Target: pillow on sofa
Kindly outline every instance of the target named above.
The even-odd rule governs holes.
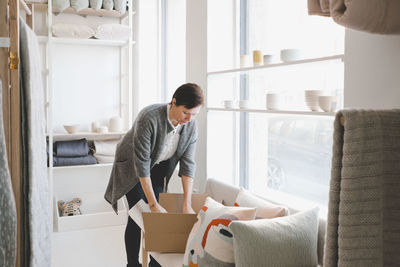
[[[94,34],[94,30],[90,27],[86,25],[71,24],[57,23],[52,26],[52,32],[54,36],[58,37],[75,38],[79,38],[86,39],[91,38]]]
[[[255,215],[255,208],[233,207],[227,207],[217,202],[208,196],[204,205],[197,216],[198,220],[194,225],[189,235],[184,256],[184,266],[188,267],[193,265],[200,267],[205,266],[209,267],[218,266],[235,266],[234,260],[232,235],[228,227],[230,222],[236,220],[253,220]]]
[[[112,0],[103,0],[103,9],[109,10],[113,10],[114,5],[114,1]]]
[[[268,201],[255,196],[247,190],[241,187],[235,201],[235,206],[246,207],[256,207],[256,219],[269,219],[288,215],[288,211],[285,207],[276,205]]]
[[[118,11],[119,13],[124,14],[126,12],[127,6],[127,0],[114,0],[114,9]]]
[[[265,266],[268,262],[268,266],[318,266],[317,246],[318,238],[318,207],[310,210],[279,218],[248,221],[233,221],[229,226],[233,234],[235,263],[237,267]]]

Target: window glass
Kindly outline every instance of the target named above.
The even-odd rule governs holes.
[[[170,101],[174,92],[181,84],[185,83],[186,77],[186,49],[185,51],[186,43],[186,4],[185,0],[166,0],[166,23],[165,27],[166,33],[166,38],[165,57],[166,61],[165,70],[166,100],[168,102]]]
[[[339,59],[259,69],[241,73],[209,75],[207,87],[208,123],[207,176],[244,186],[261,195],[272,189],[315,202],[323,206],[327,206],[332,152],[333,116],[323,116],[275,114],[247,112],[248,116],[240,116],[240,112],[223,111],[223,100],[233,100],[236,109],[238,100],[249,100],[251,109],[266,110],[266,93],[274,93],[279,95],[279,110],[290,111],[310,111],[305,102],[305,90],[321,90],[324,95],[338,95],[338,108],[342,107],[344,72],[343,60]],[[291,48],[300,49],[302,58],[315,58],[343,54],[344,46],[344,29],[329,18],[307,15],[307,1],[281,0],[248,0],[246,1],[228,1],[235,6],[229,6],[227,1],[209,1],[210,14],[208,20],[208,70],[212,71],[237,67],[240,30],[245,30],[242,41],[248,48],[247,53],[251,55],[253,50],[261,50],[263,54],[273,54],[279,59],[281,50]],[[238,17],[240,2],[247,3],[246,17]],[[222,32],[232,32],[229,38],[222,38]],[[215,14],[221,14],[222,18]]]

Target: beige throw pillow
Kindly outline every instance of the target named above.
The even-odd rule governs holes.
[[[285,216],[288,215],[288,209],[282,206],[277,205],[270,202],[254,195],[247,190],[241,187],[235,201],[235,206],[244,207],[252,207],[256,208],[256,219],[267,219]]]

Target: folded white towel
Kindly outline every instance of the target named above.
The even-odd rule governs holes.
[[[95,153],[93,156],[94,156],[99,164],[109,163],[113,163],[114,162],[114,158],[116,158],[112,155],[104,155]]]
[[[130,27],[126,25],[116,24],[104,24],[100,25],[96,28],[94,37],[98,39],[113,40],[118,40],[127,41],[131,35],[131,31],[132,31]]]
[[[113,139],[111,140],[96,140],[94,141],[95,151],[95,157],[97,153],[98,154],[110,156],[114,156],[115,154],[116,149],[118,142],[119,144],[120,139]]]

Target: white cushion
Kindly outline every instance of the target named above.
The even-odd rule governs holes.
[[[69,7],[70,7],[70,0],[53,0],[52,4],[54,8],[59,9],[57,10],[62,11]]]
[[[94,30],[90,27],[86,25],[85,25],[59,23],[58,24],[54,24],[52,27],[52,31],[53,35],[57,37],[76,38],[88,39],[94,36]]]
[[[75,9],[75,10],[79,12],[80,11],[84,9],[89,7],[89,0],[70,0],[71,4],[71,7]]]
[[[109,10],[112,10],[114,6],[114,1],[112,0],[103,0],[103,7],[102,5],[103,9]]]
[[[90,9],[91,7],[92,9],[97,10],[101,9],[103,2],[103,0],[89,0],[90,5]]]
[[[97,27],[95,33],[94,37],[98,39],[115,40],[121,40],[125,41],[128,40],[131,34],[131,29],[129,26],[118,24],[102,24]]]
[[[127,0],[114,0],[114,9],[123,14],[124,13],[126,12],[127,2]]]

